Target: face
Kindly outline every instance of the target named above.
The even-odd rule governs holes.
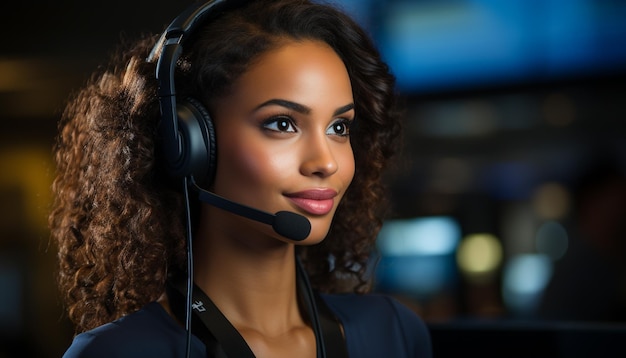
[[[351,84],[346,68],[336,53],[327,44],[311,41],[288,43],[261,56],[233,85],[233,91],[213,101],[210,106],[216,131],[218,153],[216,175],[213,187],[215,193],[240,203],[273,213],[283,210],[291,211],[305,216],[312,222],[312,232],[304,242],[309,244],[321,241],[327,234],[334,214],[354,175],[354,159],[349,137],[349,127],[355,116]],[[211,210],[212,222],[228,233],[236,235],[281,237],[268,226],[216,210]]]

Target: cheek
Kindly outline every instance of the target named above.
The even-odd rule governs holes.
[[[250,140],[242,140],[240,141],[231,141],[218,144],[220,149],[218,156],[218,167],[216,175],[216,184],[221,183],[220,187],[225,188],[232,187],[236,183],[239,188],[235,188],[227,191],[240,190],[244,191],[248,188],[258,191],[261,188],[274,185],[289,174],[289,169],[294,167],[294,155],[288,151],[274,151],[265,143],[260,143]]]
[[[224,146],[220,147],[220,155],[218,155],[218,163],[216,177],[218,183],[222,183],[222,186],[227,186],[234,183],[254,182],[260,171],[264,170],[265,160],[256,153],[247,150],[234,144],[233,146]]]
[[[341,152],[338,156],[338,160],[340,171],[340,175],[342,180],[345,184],[346,188],[350,185],[355,173],[355,163],[354,154],[351,147],[349,147]]]

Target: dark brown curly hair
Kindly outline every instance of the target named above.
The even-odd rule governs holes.
[[[145,60],[156,41],[156,36],[149,36],[118,52],[109,66],[92,77],[86,86],[71,99],[60,122],[55,154],[57,173],[53,186],[55,198],[49,220],[52,236],[59,248],[59,284],[77,332],[87,330],[139,309],[162,294],[168,276],[186,271],[184,194],[172,185],[160,162],[157,132],[159,113],[154,64]],[[369,281],[365,272],[384,213],[384,191],[381,174],[396,149],[400,128],[393,77],[369,38],[354,21],[333,7],[300,0],[258,1],[223,14],[203,25],[195,33],[179,63],[176,76],[178,94],[193,94],[204,103],[228,92],[230,84],[244,72],[258,56],[280,46],[289,40],[318,40],[329,44],[344,61],[352,83],[357,123],[350,136],[356,163],[354,180],[338,208],[327,240],[317,245],[298,249],[314,288],[324,292],[354,291],[363,293],[369,289]]]

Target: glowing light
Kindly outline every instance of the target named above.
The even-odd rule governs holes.
[[[460,269],[463,273],[471,279],[481,279],[496,271],[502,261],[502,246],[500,242],[495,236],[485,233],[480,234],[472,234],[463,239],[459,246],[457,253],[457,262]]]
[[[453,255],[460,239],[460,228],[456,221],[448,217],[428,217],[420,218],[390,220],[384,223],[377,242],[380,260],[376,266],[376,281],[377,289],[386,292],[399,293],[422,299],[426,299],[435,295],[454,279],[456,272]]]
[[[444,217],[430,217],[426,218],[419,218],[399,220],[392,220],[385,222],[379,234],[377,245],[382,255],[387,256],[432,255],[439,255],[450,254],[454,252],[460,239],[460,229],[457,223],[452,218]]]
[[[538,230],[535,237],[535,241],[538,252],[546,255],[553,260],[557,260],[565,254],[568,248],[568,242],[569,240],[568,235],[564,227],[559,223],[552,221],[548,221],[541,226]]]
[[[413,256],[387,257],[382,257],[376,268],[376,280],[377,290],[385,292],[399,293],[422,299],[427,299],[435,295],[442,290],[454,279],[455,271],[454,260],[448,255],[417,255]]]
[[[523,254],[510,259],[505,266],[503,274],[503,298],[507,306],[514,312],[522,314],[532,313],[539,302],[540,298],[552,275],[552,264],[550,259],[546,255],[538,254]]]

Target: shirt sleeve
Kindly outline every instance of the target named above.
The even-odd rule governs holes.
[[[110,323],[105,324],[76,336],[72,343],[63,356],[63,358],[99,358],[103,357],[112,358],[132,358],[141,357],[162,358],[185,357],[186,349],[186,331],[175,323],[161,307],[157,302],[148,305],[143,309]],[[197,337],[192,336],[190,356],[195,358],[207,356],[206,347]]]
[[[89,332],[83,333],[76,336],[68,349],[63,356],[63,358],[88,358],[86,357],[94,358],[115,357],[119,357],[119,354],[111,355],[111,351],[108,346],[113,342],[107,342],[110,344],[102,344],[102,340],[98,340],[98,336]]]

